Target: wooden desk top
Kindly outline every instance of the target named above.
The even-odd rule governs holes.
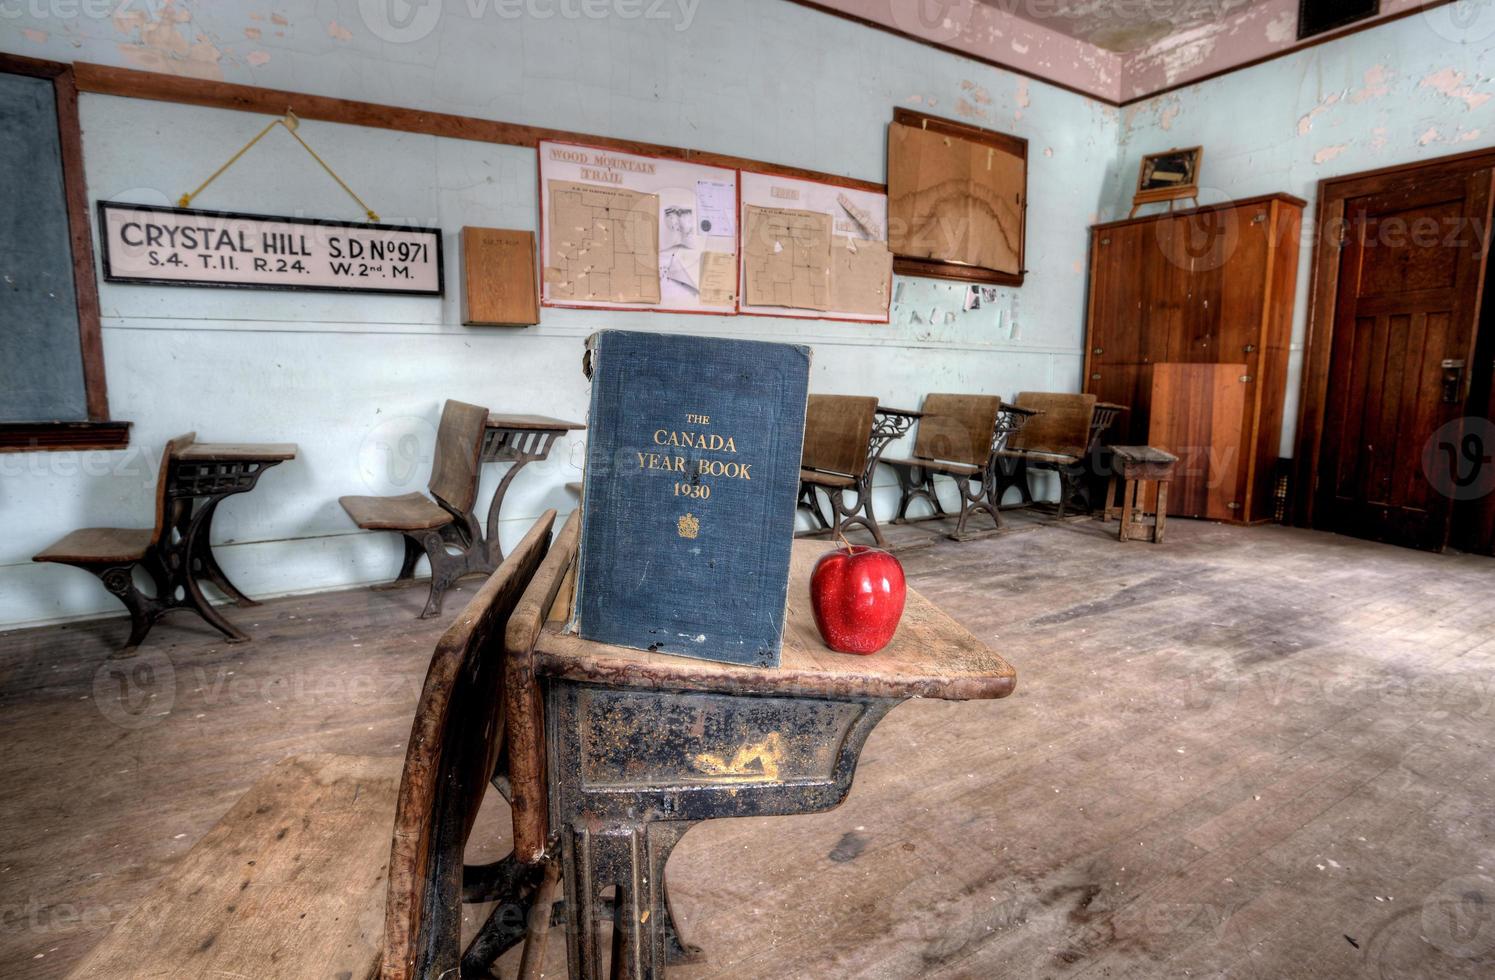
[[[546,431],[551,430],[585,430],[585,424],[561,420],[543,416],[523,414],[503,414],[490,412],[485,427],[492,429],[508,429]]]
[[[536,670],[546,675],[613,686],[807,696],[904,698],[915,697],[961,700],[1002,698],[1013,692],[1017,673],[997,654],[913,589],[909,589],[903,619],[890,646],[870,656],[840,654],[824,646],[815,626],[809,602],[809,577],[816,559],[833,545],[822,541],[797,541],[793,546],[788,606],[780,667],[766,669],[684,658],[598,643],[560,632],[561,623],[547,623],[535,647]]]
[[[284,461],[294,459],[298,452],[298,446],[293,444],[211,443],[193,442],[177,454],[178,459],[197,462]]]
[[[1118,457],[1130,462],[1143,463],[1175,463],[1179,459],[1176,455],[1152,446],[1118,446],[1110,446],[1111,451]]]

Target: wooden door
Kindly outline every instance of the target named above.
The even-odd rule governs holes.
[[[1147,444],[1165,450],[1179,457],[1168,499],[1169,515],[1232,521],[1240,518],[1244,444],[1243,418],[1248,384],[1242,380],[1246,368],[1245,364],[1165,363],[1152,366],[1151,412]]]
[[[1437,431],[1464,416],[1491,211],[1491,169],[1439,179],[1395,182],[1385,191],[1345,200],[1345,234],[1341,254],[1314,516],[1315,526],[1351,535],[1439,551],[1447,544],[1453,510],[1450,498],[1437,489],[1423,465],[1424,451]]]

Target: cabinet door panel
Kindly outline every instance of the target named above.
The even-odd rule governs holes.
[[[1168,363],[1153,365],[1148,443],[1180,457],[1169,493],[1169,515],[1238,521],[1244,458],[1242,422],[1247,386],[1240,381],[1243,364]]]
[[[1088,356],[1093,363],[1135,362],[1143,323],[1143,293],[1138,268],[1143,259],[1144,228],[1139,225],[1098,231],[1093,245],[1088,348]]]
[[[1098,401],[1128,406],[1129,411],[1122,414],[1104,440],[1108,444],[1141,444],[1146,443],[1148,410],[1151,394],[1151,365],[1133,364],[1093,364],[1091,373],[1084,388],[1084,392],[1096,394]]]

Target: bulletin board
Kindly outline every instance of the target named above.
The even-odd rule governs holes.
[[[539,141],[539,158],[542,303],[546,306],[733,315],[737,310],[738,236],[738,171],[575,143]]]
[[[739,296],[738,309],[742,314],[888,323],[892,287],[892,257],[887,244],[887,195],[818,181],[741,171],[741,187]]]

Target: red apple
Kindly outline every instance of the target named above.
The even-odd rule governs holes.
[[[812,607],[817,626],[826,644],[832,649],[844,653],[871,654],[885,647],[894,636],[905,605],[906,587],[904,574],[900,562],[888,552],[868,546],[844,545],[822,556],[813,570],[810,583]]]

